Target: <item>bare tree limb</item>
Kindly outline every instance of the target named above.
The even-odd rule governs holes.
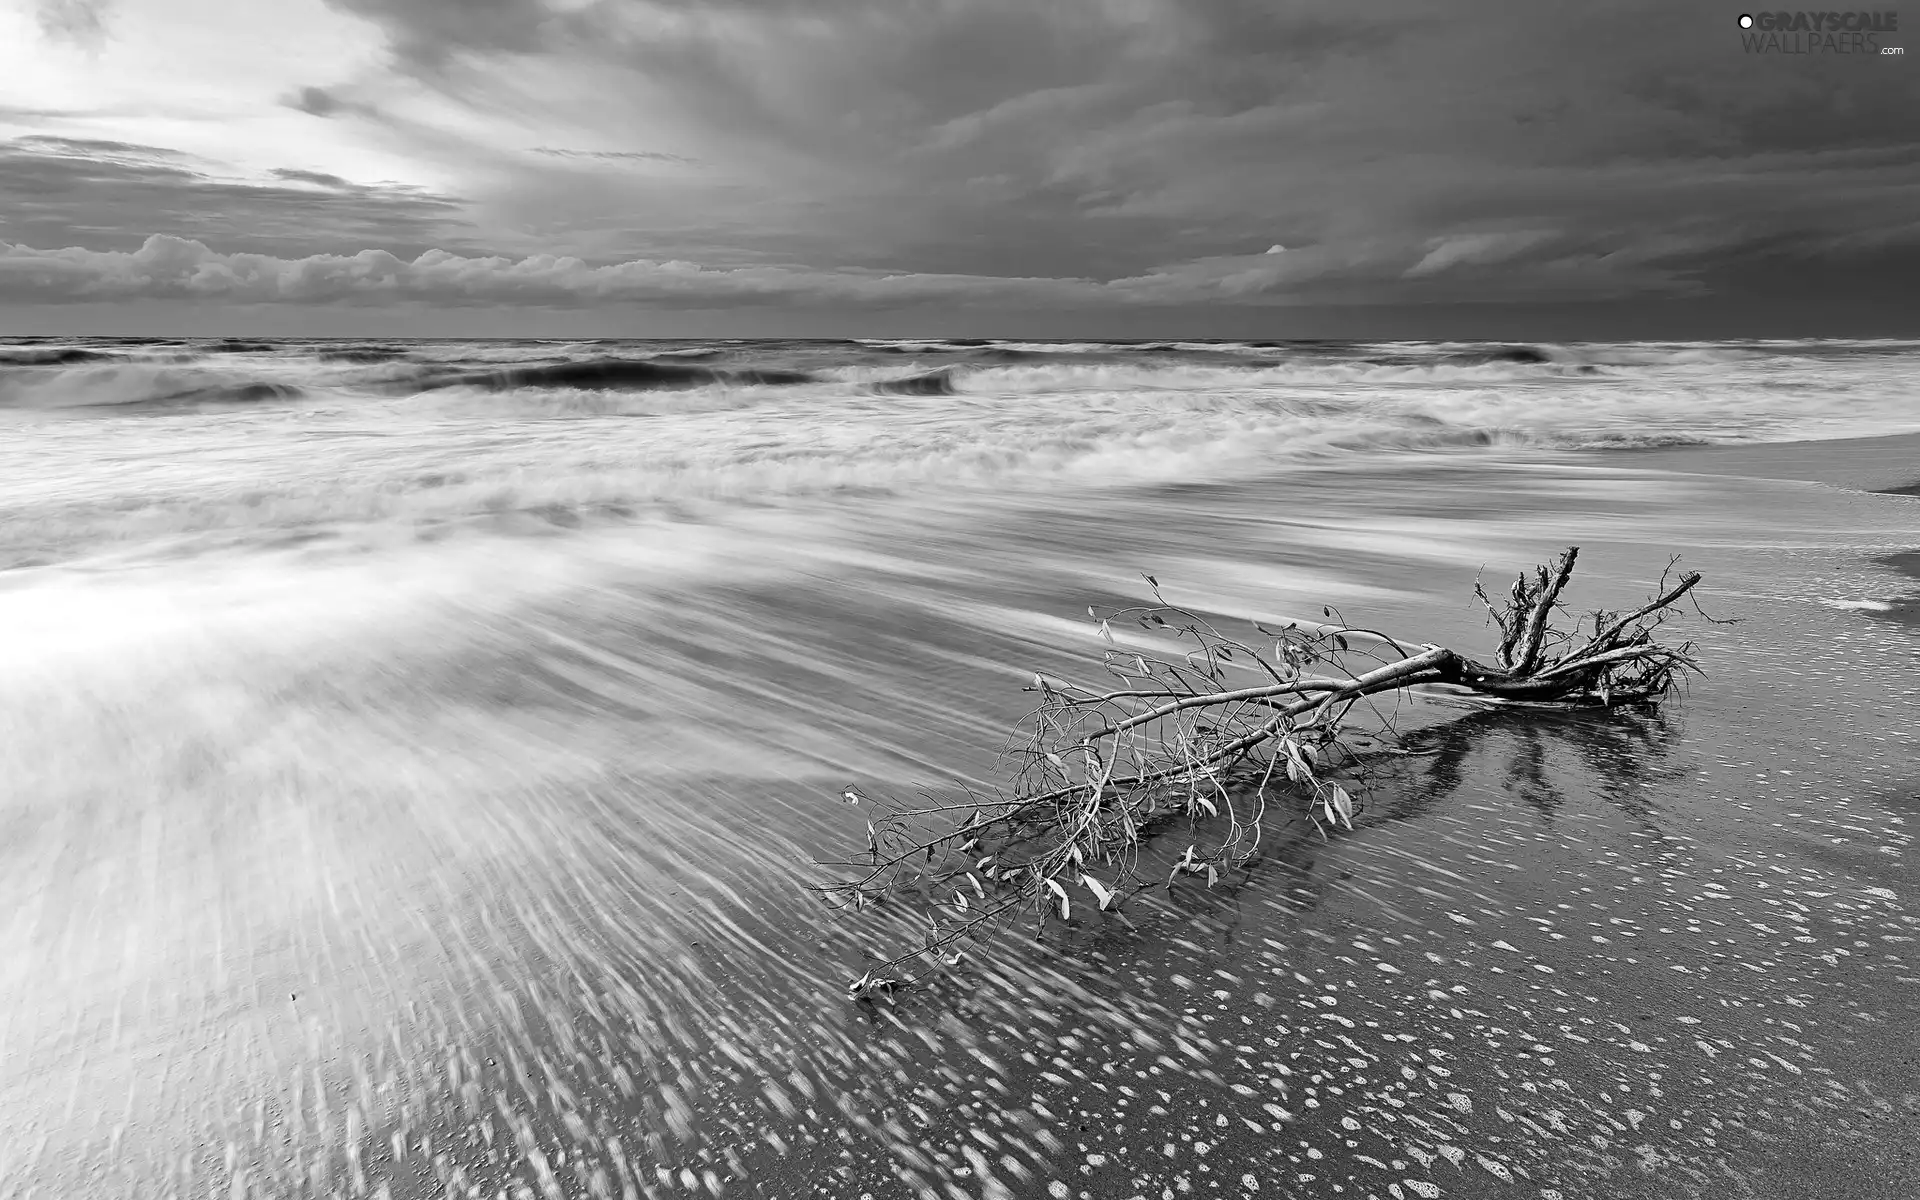
[[[1578,548],[1568,548],[1549,566],[1518,577],[1503,608],[1474,586],[1501,635],[1492,667],[1448,649],[1339,623],[1291,622],[1278,629],[1255,625],[1272,642],[1258,647],[1224,634],[1200,615],[1165,605],[1151,576],[1156,604],[1091,615],[1109,644],[1102,665],[1121,685],[1105,691],[1036,674],[1039,703],[1003,756],[1007,782],[989,796],[966,789],[966,803],[882,804],[860,857],[836,865],[854,869],[850,877],[820,889],[830,901],[855,909],[917,903],[923,915],[919,943],[882,958],[850,986],[856,999],[876,997],[960,961],[961,951],[1025,912],[1043,921],[1070,918],[1075,898],[1105,912],[1149,884],[1137,874],[1142,845],[1175,819],[1190,822],[1198,838],[1175,863],[1172,876],[1203,876],[1210,887],[1223,867],[1243,865],[1257,852],[1271,800],[1287,794],[1322,828],[1352,825],[1366,742],[1394,752],[1392,722],[1376,709],[1378,729],[1357,728],[1353,713],[1379,695],[1439,686],[1494,702],[1561,707],[1652,703],[1669,694],[1683,674],[1700,672],[1689,645],[1662,646],[1653,634],[1702,578],[1691,571],[1668,587],[1672,563],[1650,601],[1626,614],[1593,613],[1591,635],[1554,628],[1553,617],[1573,573]],[[1132,621],[1161,640],[1160,648],[1122,649],[1109,628],[1118,620]],[[1251,687],[1227,687],[1229,669],[1253,670],[1268,680]],[[867,803],[863,792],[848,788],[848,802]]]

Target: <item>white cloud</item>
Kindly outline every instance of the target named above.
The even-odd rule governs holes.
[[[46,302],[175,297],[218,302],[310,304],[413,301],[455,306],[578,306],[604,304],[746,305],[760,303],[815,302],[852,306],[918,302],[1058,304],[1099,300],[1106,288],[1089,280],[897,273],[763,266],[717,269],[683,261],[637,260],[598,265],[570,256],[470,257],[433,249],[407,261],[381,249],[347,255],[319,254],[293,259],[246,253],[222,254],[193,239],[154,235],[136,251],[47,250],[0,242],[0,296]]]
[[[134,251],[46,250],[0,241],[0,299],[42,304],[163,299],[242,305],[420,305],[449,308],[587,308],[620,305],[690,310],[782,306],[848,310],[917,307],[1053,310],[1159,306],[1270,305],[1520,297],[1531,291],[1558,297],[1611,296],[1634,290],[1673,291],[1680,281],[1660,266],[1664,258],[1698,252],[1695,242],[1646,240],[1633,252],[1567,245],[1548,234],[1467,235],[1430,244],[1378,239],[1182,261],[1116,279],[904,272],[766,265],[714,267],[684,260],[638,259],[595,264],[579,257],[543,254],[520,257],[463,255],[435,248],[408,260],[381,249],[290,258],[257,253],[221,253],[198,241],[156,234]]]

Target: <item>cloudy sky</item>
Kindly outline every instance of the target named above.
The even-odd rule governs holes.
[[[1456,0],[79,0],[0,1],[0,332],[760,335],[901,334],[1605,337],[1920,333],[1920,56],[1748,54],[1733,6],[1690,0]]]

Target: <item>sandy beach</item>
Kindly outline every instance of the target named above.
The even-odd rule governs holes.
[[[1903,1198],[1920,1190],[1911,860],[1920,641],[1902,613],[1920,500],[1870,491],[1911,482],[1912,439],[1587,451],[1491,444],[1305,456],[1273,470],[1081,487],[855,491],[543,533],[529,514],[501,513],[499,530],[345,553],[327,541],[9,571],[6,703],[10,783],[0,861],[0,1123],[11,1129],[0,1195],[197,1196],[1170,1196]],[[1134,599],[1152,570],[1174,599],[1230,621],[1314,613],[1323,602],[1408,637],[1485,650],[1470,587],[1579,544],[1575,605],[1620,607],[1644,595],[1673,553],[1708,579],[1685,629],[1709,674],[1659,713],[1586,718],[1410,705],[1399,714],[1425,750],[1369,794],[1357,830],[1327,840],[1302,820],[1277,829],[1251,872],[1130,902],[1127,923],[1083,916],[1039,943],[1014,935],[957,979],[870,1006],[842,993],[881,928],[824,912],[809,858],[857,846],[866,814],[837,800],[847,783],[880,795],[986,774],[1033,670],[1078,671],[1097,650],[1084,606]],[[283,426],[312,448],[352,432],[397,461],[397,435],[350,412]],[[146,437],[224,438],[222,427],[168,417]],[[60,507],[61,529],[96,530],[115,513]]]

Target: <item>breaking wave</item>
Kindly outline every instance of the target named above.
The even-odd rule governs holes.
[[[463,386],[497,390],[548,387],[623,390],[641,390],[722,385],[787,385],[813,382],[816,377],[804,371],[772,369],[718,369],[645,359],[603,358],[454,374],[429,381],[427,387]]]
[[[202,407],[265,405],[301,399],[308,394],[308,388],[289,379],[264,378],[210,369],[141,362],[82,360],[90,365],[67,371],[0,374],[0,409],[54,412],[114,412],[129,414],[166,410],[182,411]]]
[[[873,385],[873,390],[880,394],[908,396],[947,396],[955,393],[954,368],[946,367],[923,374],[879,381]]]
[[[39,456],[0,476],[0,508],[18,517],[0,537],[0,563],[54,560],[117,546],[281,544],[289,537],[385,541],[474,529],[545,534],[697,505],[795,505],[882,494],[923,500],[1263,477],[1300,469],[1376,468],[1382,456],[1502,454],[1866,436],[1920,429],[1910,393],[1917,348],[1883,343],[1528,345],[1461,343],[831,341],[811,342],[344,342],[220,343],[222,353],[89,340],[85,345],[39,341],[0,346],[0,420],[63,422],[36,433]]]

